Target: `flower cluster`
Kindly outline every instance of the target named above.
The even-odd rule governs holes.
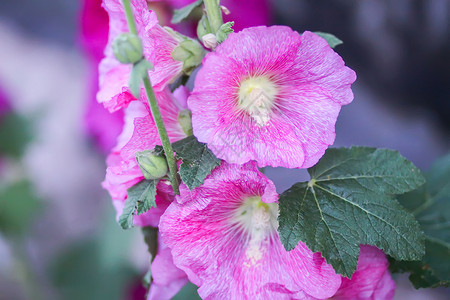
[[[193,133],[199,142],[205,143],[221,162],[198,188],[190,189],[181,182],[180,195],[175,195],[166,176],[157,184],[156,207],[134,217],[134,225],[159,227],[158,252],[151,266],[153,279],[148,299],[170,299],[188,280],[197,285],[200,297],[208,299],[392,299],[395,286],[387,269],[388,263],[384,253],[372,246],[361,246],[357,270],[351,279],[338,275],[319,253],[313,253],[302,241],[291,251],[284,250],[278,234],[278,196],[274,184],[257,168],[267,166],[297,168],[306,168],[315,165],[335,138],[334,126],[341,107],[353,101],[351,85],[357,77],[322,37],[308,31],[300,34],[284,26],[267,26],[250,27],[229,35],[227,39],[204,57],[192,90],[182,85],[171,93],[171,84],[185,72],[183,61],[174,59],[174,53],[185,39],[171,30],[160,25],[156,14],[145,0],[132,0],[138,35],[142,42],[144,57],[154,66],[148,73],[170,142],[178,141]],[[136,152],[153,149],[161,140],[143,88],[137,98],[130,92],[129,81],[132,66],[122,64],[113,56],[112,43],[118,35],[129,30],[121,0],[104,0],[103,5],[109,15],[109,38],[104,57],[100,64],[100,88],[97,98],[110,112],[123,111],[124,127],[107,161],[108,168],[103,186],[109,191],[119,216],[123,211],[129,188],[145,179],[135,156]],[[186,117],[192,115],[192,128],[186,125]]]

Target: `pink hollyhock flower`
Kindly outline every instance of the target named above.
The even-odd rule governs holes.
[[[199,286],[198,292],[203,299],[325,299],[335,294],[341,283],[341,279],[318,253],[312,253],[303,243],[299,243],[296,248],[288,252],[282,246],[277,232],[278,198],[274,184],[257,170],[256,164],[233,165],[223,162],[221,166],[215,169],[202,186],[191,191],[186,187],[181,186],[181,193],[161,217],[159,226],[162,240],[172,251],[175,265],[186,272],[190,281]]]
[[[149,71],[149,75],[155,91],[161,91],[174,79],[180,74],[182,70],[183,62],[175,61],[171,56],[172,51],[177,47],[180,41],[158,24],[158,20],[156,14],[148,9],[147,1],[143,0],[132,0],[131,2],[137,26],[138,34],[142,40],[145,58],[151,62],[154,66],[153,70]],[[125,14],[120,0],[103,0],[103,6],[108,13],[110,20],[109,34],[108,43],[105,49],[105,57],[101,62],[99,67],[100,79],[99,77],[100,89],[97,95],[97,100],[112,112],[128,105],[128,103],[134,99],[128,91],[128,83],[131,70],[131,65],[122,64],[115,59],[112,48],[112,44],[115,38],[120,34],[128,31]]]
[[[178,292],[188,281],[186,273],[175,266],[173,262],[173,258],[170,249],[165,245],[160,237],[158,237],[158,252],[151,266],[151,271],[153,279],[149,292],[147,300],[169,300],[178,293]]]
[[[203,61],[203,67],[197,74],[194,90],[187,103],[192,111],[192,120],[194,133],[198,140],[207,144],[216,156],[229,162],[241,164],[251,160],[256,160],[259,166],[279,166],[291,168],[305,168],[313,166],[335,139],[335,123],[341,106],[350,103],[354,98],[350,87],[356,78],[355,72],[345,66],[341,57],[332,50],[324,39],[310,32],[306,32],[301,35],[285,26],[247,28],[238,33],[232,33],[226,41],[217,47],[216,51],[207,55]]]
[[[395,283],[392,279],[388,269],[389,264],[385,254],[380,250],[372,246],[361,246],[361,249],[356,272],[353,275],[351,279],[343,278],[341,286],[336,294],[332,299],[337,299],[346,300],[350,299],[355,300],[388,300],[393,299],[395,291]]]
[[[118,139],[118,143],[111,154],[108,156],[106,177],[103,183],[103,187],[108,190],[113,200],[118,216],[122,213],[124,203],[127,198],[127,189],[144,179],[135,157],[136,152],[154,148],[156,145],[161,144],[155,123],[154,122],[147,104],[143,102],[146,99],[143,93],[140,101],[133,101],[125,110],[125,125],[121,134]],[[186,136],[178,120],[180,109],[177,102],[167,90],[155,94],[171,141],[173,142],[181,139]],[[157,202],[157,207],[152,209],[146,213],[134,217],[134,224],[140,226],[157,226],[159,221],[159,217],[171,201],[171,186],[161,181],[158,185],[158,194],[161,199],[156,198]]]

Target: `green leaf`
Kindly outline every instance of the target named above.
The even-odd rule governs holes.
[[[232,28],[233,25],[234,27],[234,22],[228,22],[226,23],[221,25],[221,26],[217,32],[216,34],[217,42],[220,43],[221,43],[227,39],[228,35],[234,31]]]
[[[131,73],[130,72],[129,87],[131,92],[135,98],[138,98],[140,93],[140,85],[144,77],[147,76],[149,70],[153,68],[152,64],[148,61],[145,59],[141,60],[135,64],[133,66]]]
[[[128,195],[121,215],[119,218],[119,223],[123,229],[128,229],[133,227],[133,218],[136,214],[138,215],[143,213],[147,211],[151,208],[156,206],[155,200],[156,194],[156,189],[158,180],[144,180],[128,189]]]
[[[19,235],[25,233],[29,227],[30,223],[37,214],[37,212],[40,208],[40,201],[34,193],[30,182],[24,180],[2,188],[0,191],[0,231],[10,235]]]
[[[181,8],[175,10],[171,21],[173,24],[176,24],[187,18],[192,12],[195,8],[199,7],[203,2],[203,0],[197,0],[191,4]]]
[[[425,255],[421,262],[399,261],[391,260],[391,270],[395,272],[407,272],[411,273],[410,280],[416,288],[424,288],[450,285],[450,154],[435,163],[427,175],[427,185],[420,189],[403,195],[398,198],[401,204],[408,210],[415,215],[425,233],[425,240],[426,250]]]
[[[329,33],[321,32],[313,32],[316,34],[325,39],[328,43],[331,48],[335,48],[337,46],[344,43],[343,42],[343,41],[338,38],[334,35]]]
[[[193,189],[203,184],[206,176],[210,174],[213,169],[221,164],[221,160],[216,157],[208,148],[207,145],[200,142],[194,136],[190,136],[182,140],[173,143],[173,150],[176,152],[177,158],[183,160],[179,170],[180,177],[189,189]]]
[[[0,121],[0,155],[8,155],[16,158],[21,156],[26,146],[31,139],[31,131],[30,125],[27,120],[20,116],[14,113],[10,113],[1,116]]]
[[[356,269],[360,244],[374,245],[399,260],[419,260],[424,254],[423,234],[414,218],[393,198],[393,194],[400,194],[416,188],[424,183],[424,179],[419,170],[396,151],[363,147],[351,147],[353,148],[328,149],[318,164],[308,170],[311,176],[310,182],[297,183],[281,195],[279,201],[280,214],[279,219],[279,232],[281,240],[287,250],[294,249],[301,240],[313,251],[321,253],[337,272],[349,278]]]

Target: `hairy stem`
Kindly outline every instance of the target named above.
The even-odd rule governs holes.
[[[143,78],[144,86],[153,118],[156,125],[160,137],[167,161],[169,167],[171,183],[174,192],[177,196],[179,193],[179,184],[177,174],[177,167],[176,160],[174,154],[160,111],[148,74]],[[130,33],[137,34],[136,26],[132,10],[130,3],[130,0],[123,0],[123,4],[125,12]]]
[[[167,161],[169,167],[171,183],[174,192],[177,196],[179,193],[179,184],[177,174],[177,166],[176,161],[172,147],[165,127],[163,121],[150,80],[147,74],[143,79],[145,89],[152,115],[155,123],[160,137]]]
[[[134,18],[133,13],[130,2],[130,0],[122,0],[126,16],[127,22],[130,32],[130,33],[138,35],[137,34],[137,30]]]
[[[211,27],[212,33],[216,34],[222,24],[223,24],[222,13],[220,6],[220,1],[218,0],[204,0],[204,2],[207,14],[207,18]]]

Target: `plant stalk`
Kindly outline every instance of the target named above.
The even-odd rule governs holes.
[[[133,12],[131,7],[130,0],[123,0],[122,2],[124,7],[126,18],[130,33],[137,35],[137,30],[134,18]]]
[[[163,121],[157,101],[148,75],[147,73],[143,79],[144,85],[149,104],[151,110],[152,116],[156,125],[162,144],[168,165],[170,173],[170,178],[173,190],[176,195],[180,194],[179,193],[179,184],[177,174],[177,166],[175,156],[167,132],[166,128]],[[132,9],[131,7],[130,0],[123,0],[123,4],[126,16],[127,22],[130,32],[137,35],[137,31]]]
[[[145,89],[151,111],[154,121],[156,125],[162,144],[167,161],[170,173],[170,178],[173,190],[176,195],[179,195],[179,184],[177,174],[177,166],[175,156],[162,118],[150,80],[147,74],[143,79]]]
[[[220,5],[220,1],[218,0],[204,0],[204,2],[207,14],[207,18],[211,27],[212,33],[215,35],[223,23],[222,12]]]

